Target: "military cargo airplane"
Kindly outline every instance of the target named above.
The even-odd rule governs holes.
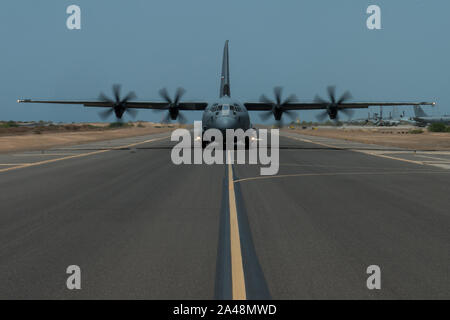
[[[222,131],[228,129],[241,129],[246,130],[252,127],[248,111],[261,111],[261,120],[266,120],[273,116],[277,126],[282,127],[283,115],[295,120],[295,111],[302,110],[323,110],[317,117],[321,121],[328,115],[331,120],[338,120],[341,112],[349,117],[353,114],[353,109],[366,108],[370,106],[398,106],[407,105],[411,106],[434,105],[434,102],[346,102],[352,98],[349,91],[344,92],[339,98],[336,97],[334,85],[327,88],[328,100],[316,96],[313,102],[299,102],[296,96],[293,94],[282,100],[282,87],[274,87],[274,101],[262,94],[258,102],[240,102],[231,98],[229,64],[228,39],[224,47],[219,98],[215,103],[202,102],[182,102],[181,99],[185,91],[183,88],[178,88],[172,100],[165,87],[158,92],[164,101],[135,101],[136,97],[135,92],[129,92],[125,97],[121,98],[119,85],[113,85],[114,98],[112,99],[101,93],[98,100],[94,101],[82,100],[78,101],[70,100],[43,100],[19,99],[18,103],[80,104],[86,107],[98,107],[109,108],[99,114],[103,119],[114,113],[117,119],[121,119],[125,111],[132,116],[136,115],[136,109],[150,109],[167,112],[162,121],[167,122],[174,120],[184,123],[186,119],[181,111],[203,110],[202,123],[203,131],[213,127]]]
[[[424,110],[419,106],[414,106],[414,111],[415,117],[411,118],[415,123],[418,126],[426,126],[430,124],[437,123],[443,123],[447,125],[450,125],[450,115],[434,116],[430,116],[424,112]]]

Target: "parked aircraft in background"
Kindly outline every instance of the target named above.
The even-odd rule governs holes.
[[[419,106],[414,106],[414,111],[415,115],[412,119],[418,127],[419,126],[426,126],[430,124],[437,123],[443,123],[449,125],[450,125],[450,115],[436,116],[430,116],[425,113],[423,109]]]

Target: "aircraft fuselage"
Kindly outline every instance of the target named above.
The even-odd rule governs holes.
[[[414,117],[413,120],[417,122],[418,124],[427,125],[425,124],[439,123],[450,124],[450,117]]]
[[[203,131],[213,128],[217,129],[225,133],[226,129],[242,129],[245,131],[251,128],[251,124],[249,114],[244,105],[238,101],[227,96],[223,96],[216,102],[207,106],[203,113],[202,120]]]

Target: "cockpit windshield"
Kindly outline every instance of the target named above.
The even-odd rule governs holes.
[[[227,111],[227,112],[231,111],[236,112],[240,112],[243,110],[236,104],[232,105],[228,104],[222,104],[224,105],[218,104],[214,104],[210,110],[212,112],[223,111]]]
[[[229,115],[230,111],[230,105],[228,104],[223,104],[222,107],[222,115]]]

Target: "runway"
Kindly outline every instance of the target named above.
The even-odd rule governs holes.
[[[167,133],[54,149],[43,152],[27,152],[0,155],[0,299],[230,299],[241,293],[249,299],[450,299],[450,184],[449,155],[424,153],[415,154],[401,150],[285,133],[280,139],[280,170],[276,176],[259,176],[259,165],[173,165],[170,156],[172,146]],[[81,290],[68,290],[66,269],[70,264],[81,267]],[[368,265],[378,265],[381,270],[381,290],[369,290],[366,285]],[[239,278],[240,265],[243,279]]]

